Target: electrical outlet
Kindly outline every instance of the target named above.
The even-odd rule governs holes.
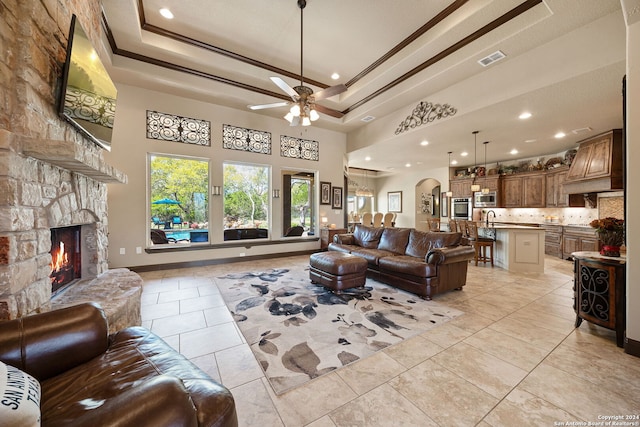
[[[142,252],[142,248],[140,247],[136,247],[136,254],[141,254]]]
[[[125,248],[120,248],[119,251],[120,255],[125,255],[126,253],[126,252]]]

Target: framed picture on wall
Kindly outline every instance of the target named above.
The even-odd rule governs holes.
[[[332,199],[332,209],[342,209],[342,187],[335,187],[335,185],[332,189],[333,198]]]
[[[322,182],[321,180],[320,185],[320,204],[323,205],[330,205],[331,203],[331,183],[327,182]]]
[[[433,194],[422,193],[421,198],[421,210],[422,214],[434,215],[434,205]]]
[[[388,207],[387,211],[395,213],[402,213],[402,191],[395,191],[393,192],[388,192]]]

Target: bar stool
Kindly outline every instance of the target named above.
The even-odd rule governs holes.
[[[490,262],[492,268],[494,264],[493,255],[493,239],[479,236],[477,224],[471,221],[466,222],[469,235],[469,240],[475,250],[474,259],[476,267],[480,261],[484,263]],[[487,247],[489,250],[489,254],[487,257]]]
[[[429,232],[437,232],[441,231],[440,228],[440,218],[428,218],[427,220]]]

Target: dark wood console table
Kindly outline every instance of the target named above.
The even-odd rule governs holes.
[[[616,342],[618,347],[623,347],[626,327],[626,274],[625,269],[626,257],[605,257],[596,252],[575,252],[571,254],[574,260],[574,308],[576,315],[575,328],[579,327],[583,319],[612,330],[616,331]]]

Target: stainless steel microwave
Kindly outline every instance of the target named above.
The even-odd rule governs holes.
[[[497,207],[497,194],[494,190],[487,193],[477,192],[474,193],[474,207],[480,208],[489,207]]]

